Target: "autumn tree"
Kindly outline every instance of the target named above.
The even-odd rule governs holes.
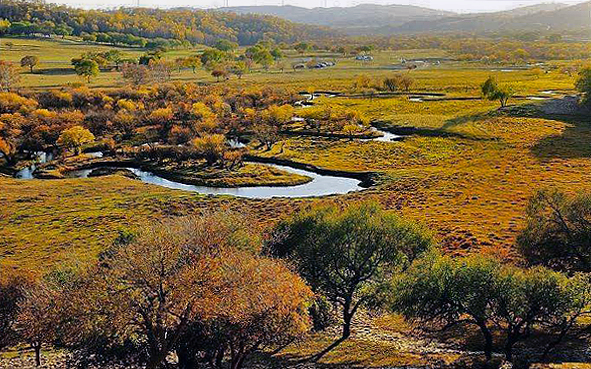
[[[341,340],[347,339],[351,333],[351,322],[358,309],[376,298],[379,287],[389,276],[403,269],[423,252],[431,247],[432,240],[421,227],[386,212],[374,203],[362,203],[341,208],[334,206],[319,207],[300,213],[281,223],[274,230],[272,240],[267,247],[274,256],[286,258],[294,263],[299,272],[308,282],[316,293],[322,294],[341,309],[343,323]]]
[[[81,126],[74,126],[70,128],[63,131],[59,137],[57,144],[62,147],[68,149],[72,149],[77,156],[80,151],[80,147],[85,144],[94,141],[95,137],[89,130]]]
[[[213,165],[219,160],[223,158],[224,153],[226,149],[226,140],[224,135],[218,134],[206,134],[201,137],[195,138],[191,143],[192,146],[197,153],[205,158],[209,166]]]
[[[18,343],[18,336],[15,325],[17,320],[18,312],[18,303],[22,300],[29,289],[33,287],[33,282],[30,276],[20,273],[13,272],[6,268],[0,271],[0,350]]]
[[[41,350],[44,344],[51,344],[57,336],[57,332],[56,328],[63,317],[58,306],[60,302],[59,290],[51,287],[50,283],[42,281],[33,287],[27,290],[19,304],[19,312],[16,327],[20,340],[29,344],[35,353],[35,361],[37,366],[41,366]]]
[[[228,79],[228,72],[224,69],[214,69],[211,73],[212,76],[216,78],[217,82],[221,81],[220,80],[220,78]]]
[[[199,57],[195,56],[191,56],[184,59],[182,64],[186,67],[191,68],[193,73],[196,73],[196,69],[200,67],[201,65],[201,60]]]
[[[32,56],[28,55],[30,56],[24,56],[20,61],[21,68],[22,67],[28,67],[30,68],[30,72],[33,73],[33,69],[39,62],[39,58],[36,56]]]
[[[17,69],[12,63],[0,60],[0,92],[9,92],[17,86],[20,81],[20,75]]]
[[[132,136],[134,132],[137,125],[138,121],[134,114],[127,109],[122,109],[117,112],[113,118],[113,122],[115,127],[123,134],[123,137],[128,138]]]
[[[223,369],[223,356],[228,356],[230,369],[240,369],[248,355],[256,350],[275,345],[282,345],[290,342],[308,331],[311,323],[305,309],[313,294],[301,278],[292,272],[282,263],[268,258],[255,256],[242,252],[237,252],[226,259],[221,269],[228,286],[229,296],[221,301],[214,318],[196,321],[192,329],[188,330],[178,349],[181,368],[193,368],[190,364],[196,362],[200,352],[204,352],[215,368]]]
[[[221,344],[212,348],[229,354],[232,368],[240,368],[245,358],[252,350],[297,336],[308,329],[308,317],[304,310],[311,292],[301,279],[282,264],[267,258],[256,256],[261,250],[261,239],[252,223],[232,213],[220,212],[176,219],[142,227],[140,232],[130,237],[122,237],[122,241],[101,254],[97,263],[86,274],[89,281],[68,300],[76,301],[68,318],[68,337],[73,337],[70,344],[81,349],[80,356],[108,361],[145,364],[150,369],[164,366],[166,357],[176,350],[181,368],[192,368],[197,358],[212,349],[211,341]],[[198,328],[206,330],[204,335],[198,335]],[[106,352],[105,347],[116,349]],[[125,356],[117,356],[116,351]]]
[[[133,63],[124,63],[121,68],[122,77],[131,84],[135,86],[139,86],[144,85],[148,83],[150,74],[147,66],[139,64]]]
[[[168,354],[172,351],[191,320],[199,313],[207,317],[216,306],[222,286],[219,281],[220,275],[215,272],[221,260],[221,253],[200,242],[207,235],[199,234],[193,219],[184,219],[143,228],[130,244],[113,248],[111,252],[104,254],[94,273],[92,288],[87,289],[90,311],[80,318],[84,322],[89,318],[97,322],[83,336],[93,335],[96,330],[100,337],[103,330],[117,335],[122,339],[137,336],[140,340],[140,349],[146,352],[146,367],[152,369],[160,367]],[[87,349],[91,351],[101,349],[88,342]]]

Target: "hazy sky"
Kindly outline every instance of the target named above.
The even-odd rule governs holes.
[[[220,7],[226,4],[230,6],[253,5],[292,5],[308,7],[329,6],[354,6],[362,3],[387,4],[409,4],[416,5],[438,9],[450,10],[460,12],[477,12],[501,10],[513,8],[521,6],[536,4],[542,2],[559,2],[571,4],[579,3],[584,1],[578,0],[550,1],[538,0],[169,0],[165,1],[159,0],[139,0],[141,6],[158,7],[189,6],[203,8]],[[48,2],[55,2],[83,8],[97,8],[136,5],[138,0],[48,0]]]

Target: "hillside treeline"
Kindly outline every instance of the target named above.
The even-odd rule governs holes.
[[[122,8],[110,11],[73,9],[68,7],[34,1],[3,1],[0,5],[0,18],[10,23],[0,26],[0,32],[29,35],[38,33],[43,34],[73,35],[80,36],[87,34],[107,34],[114,38],[113,43],[121,43],[142,46],[142,40],[161,39],[185,41],[195,44],[213,44],[220,39],[226,39],[244,45],[254,44],[262,40],[271,40],[277,42],[293,42],[306,39],[315,39],[334,35],[334,33],[320,27],[301,25],[270,16],[246,15],[189,9],[162,10],[158,9]],[[16,22],[19,27],[10,27]]]

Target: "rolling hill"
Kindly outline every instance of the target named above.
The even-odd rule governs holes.
[[[528,31],[551,30],[579,30],[591,28],[591,1],[571,6],[559,3],[538,4],[505,11],[486,13],[460,14],[414,6],[400,5],[361,5],[353,7],[316,8],[310,9],[291,6],[259,6],[224,8],[219,10],[241,14],[261,14],[277,16],[294,22],[333,27],[338,30],[351,35],[436,32],[493,32],[501,30],[521,30]]]
[[[352,7],[315,8],[311,9],[292,6],[249,6],[222,8],[218,10],[240,14],[259,14],[275,16],[299,23],[332,27],[349,34],[360,34],[371,33],[374,29],[387,26],[400,26],[412,20],[420,21],[438,19],[443,17],[455,15],[455,13],[415,6],[399,5],[381,5],[365,4]]]

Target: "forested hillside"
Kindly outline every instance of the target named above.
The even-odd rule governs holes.
[[[0,34],[49,34],[85,36],[90,40],[110,43],[143,46],[151,40],[157,39],[183,41],[195,44],[212,44],[221,38],[237,42],[242,45],[254,44],[264,39],[270,39],[276,42],[291,42],[321,38],[334,35],[332,31],[314,26],[299,25],[276,17],[260,15],[239,15],[221,12],[183,9],[166,10],[152,9],[123,8],[113,11],[83,10],[35,2],[13,1],[1,1],[0,6]]]

